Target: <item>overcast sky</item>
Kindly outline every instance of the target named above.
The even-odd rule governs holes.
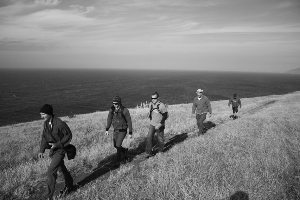
[[[281,72],[294,68],[300,67],[300,0],[0,0],[0,68],[113,68],[207,70],[273,72]]]

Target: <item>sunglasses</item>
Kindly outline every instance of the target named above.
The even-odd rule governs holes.
[[[113,105],[119,105],[119,103],[113,103]]]
[[[155,98],[152,97],[151,99],[159,99],[157,97]]]

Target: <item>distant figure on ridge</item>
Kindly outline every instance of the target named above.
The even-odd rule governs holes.
[[[242,104],[241,106],[241,100],[238,98],[236,93],[234,93],[233,96],[233,98],[229,99],[228,106],[230,107],[231,104],[232,106],[233,115],[229,116],[234,119],[238,118],[237,114],[239,105],[241,109]]]
[[[192,108],[192,115],[196,114],[197,125],[199,130],[198,135],[203,135],[205,131],[204,132],[205,127],[204,125],[204,121],[206,118],[207,113],[212,114],[212,111],[210,101],[204,94],[203,96],[203,90],[201,89],[197,89],[196,94],[198,95],[194,98]]]
[[[44,158],[45,149],[50,149],[49,155],[51,159],[51,162],[48,168],[47,175],[48,178],[47,185],[48,190],[47,197],[48,200],[52,200],[55,189],[56,182],[57,176],[57,172],[59,169],[62,173],[65,180],[65,187],[60,193],[61,196],[67,195],[69,193],[74,189],[73,183],[73,179],[71,176],[64,163],[64,159],[66,151],[66,147],[70,145],[70,142],[72,138],[72,133],[67,124],[60,119],[54,116],[53,111],[53,107],[48,104],[44,104],[40,110],[40,114],[42,119],[44,119],[43,130],[40,146],[40,151],[38,155],[39,158]]]
[[[108,131],[112,123],[114,129],[113,136],[113,144],[114,146],[117,150],[117,156],[118,162],[124,164],[128,161],[130,161],[128,155],[128,149],[123,147],[122,148],[122,143],[127,133],[127,129],[129,129],[129,137],[132,138],[132,122],[130,114],[128,109],[122,105],[120,96],[115,96],[112,101],[113,105],[110,109],[108,114],[107,121],[106,132],[104,134],[109,135]]]
[[[149,105],[149,114],[150,124],[146,142],[146,148],[145,150],[147,154],[147,158],[153,156],[152,147],[153,149],[153,139],[156,132],[157,135],[159,149],[159,152],[163,152],[164,148],[164,137],[165,121],[168,117],[168,112],[166,107],[165,104],[160,101],[159,100],[159,94],[155,91],[151,96],[151,102]]]

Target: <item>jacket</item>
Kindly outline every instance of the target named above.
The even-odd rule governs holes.
[[[65,152],[64,147],[68,145],[70,142],[72,138],[72,133],[70,129],[67,124],[60,119],[56,117],[53,117],[50,119],[52,124],[52,129],[49,124],[49,120],[45,121],[44,124],[41,142],[40,145],[40,152],[43,153],[45,152],[45,149],[49,149],[52,147],[48,144],[51,143],[55,143],[56,147],[56,148],[51,150],[50,154],[51,156],[51,153],[55,153],[56,151],[60,151]]]
[[[193,115],[194,113],[199,114],[208,113],[206,112],[212,113],[211,105],[209,100],[206,96],[202,95],[201,99],[199,101],[198,97],[195,97],[193,101],[192,111]]]
[[[108,114],[107,121],[106,131],[108,131],[111,125],[112,125],[115,130],[126,130],[127,132],[127,128],[129,130],[129,134],[132,134],[132,122],[130,114],[128,109],[125,107],[121,105],[120,109],[116,110],[115,111],[113,106],[111,109],[110,109]]]

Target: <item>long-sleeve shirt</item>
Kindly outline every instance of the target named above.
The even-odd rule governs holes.
[[[52,147],[48,144],[50,143],[54,143],[56,147],[53,151],[60,149],[62,149],[68,144],[69,144],[72,138],[72,133],[70,129],[67,124],[60,119],[56,117],[52,117],[50,120],[51,120],[51,125],[49,124],[49,120],[46,121],[44,123],[43,131],[40,146],[40,152],[43,153],[45,152],[45,149],[49,149]]]
[[[212,113],[211,105],[209,99],[205,96],[203,94],[199,101],[198,97],[195,97],[193,101],[192,111],[193,115],[194,113],[198,114],[207,113]]]
[[[241,100],[238,98],[231,98],[230,100],[229,98],[228,106],[232,105],[232,107],[239,107],[240,106],[241,108]]]
[[[127,108],[122,106],[120,109],[116,110],[112,107],[109,111],[107,119],[107,123],[106,130],[110,130],[109,129],[112,124],[115,130],[126,130],[128,127],[129,133],[129,134],[132,133],[132,122],[130,114],[128,109]]]

